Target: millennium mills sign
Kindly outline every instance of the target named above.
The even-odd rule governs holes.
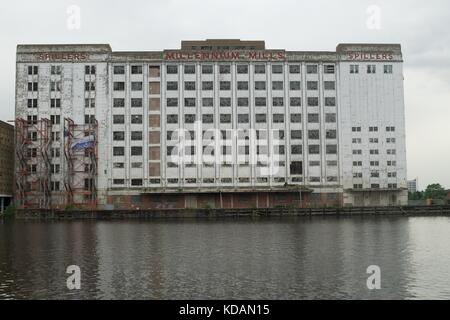
[[[164,56],[164,60],[183,61],[213,61],[217,60],[232,61],[246,60],[255,61],[283,61],[287,58],[284,51],[262,50],[258,50],[256,51],[185,51],[187,52],[179,51],[164,51],[163,58]]]

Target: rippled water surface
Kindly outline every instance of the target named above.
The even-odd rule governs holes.
[[[438,299],[450,299],[450,218],[430,217],[392,217],[388,218],[313,218],[256,220],[180,221],[108,221],[16,222],[0,223],[0,299],[191,299]],[[66,267],[77,264],[81,269],[81,290],[71,291],[66,288]],[[366,284],[367,277],[366,270],[369,265],[378,265],[381,269],[381,290],[368,291]]]

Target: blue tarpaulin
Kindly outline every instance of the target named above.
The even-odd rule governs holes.
[[[71,147],[73,151],[77,151],[92,147],[94,146],[94,142],[95,142],[94,136],[87,136],[76,140],[72,143]]]

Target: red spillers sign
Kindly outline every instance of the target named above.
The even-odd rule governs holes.
[[[44,61],[84,61],[88,59],[89,55],[86,53],[39,53],[41,54],[37,54],[37,60]]]
[[[389,61],[394,59],[394,58],[393,54],[388,52],[380,53],[374,53],[354,52],[349,52],[347,55],[348,60],[372,60]]]
[[[212,52],[206,51],[183,52],[177,51],[168,51],[164,53],[164,60],[192,60],[190,61],[197,60],[202,61],[223,60],[230,61],[237,60],[285,60],[285,51],[210,51]]]

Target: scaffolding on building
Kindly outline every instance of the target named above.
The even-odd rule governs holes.
[[[97,185],[98,151],[98,121],[92,118],[84,124],[77,124],[70,118],[64,118],[64,153],[67,165],[64,171],[64,186],[66,193],[66,206],[76,208],[94,210],[97,206]]]
[[[15,188],[16,206],[19,208],[26,208],[51,209],[51,160],[50,156],[51,134],[51,123],[49,119],[39,119],[31,117],[27,120],[18,118],[15,122],[15,144],[16,160],[15,171],[16,181]]]

